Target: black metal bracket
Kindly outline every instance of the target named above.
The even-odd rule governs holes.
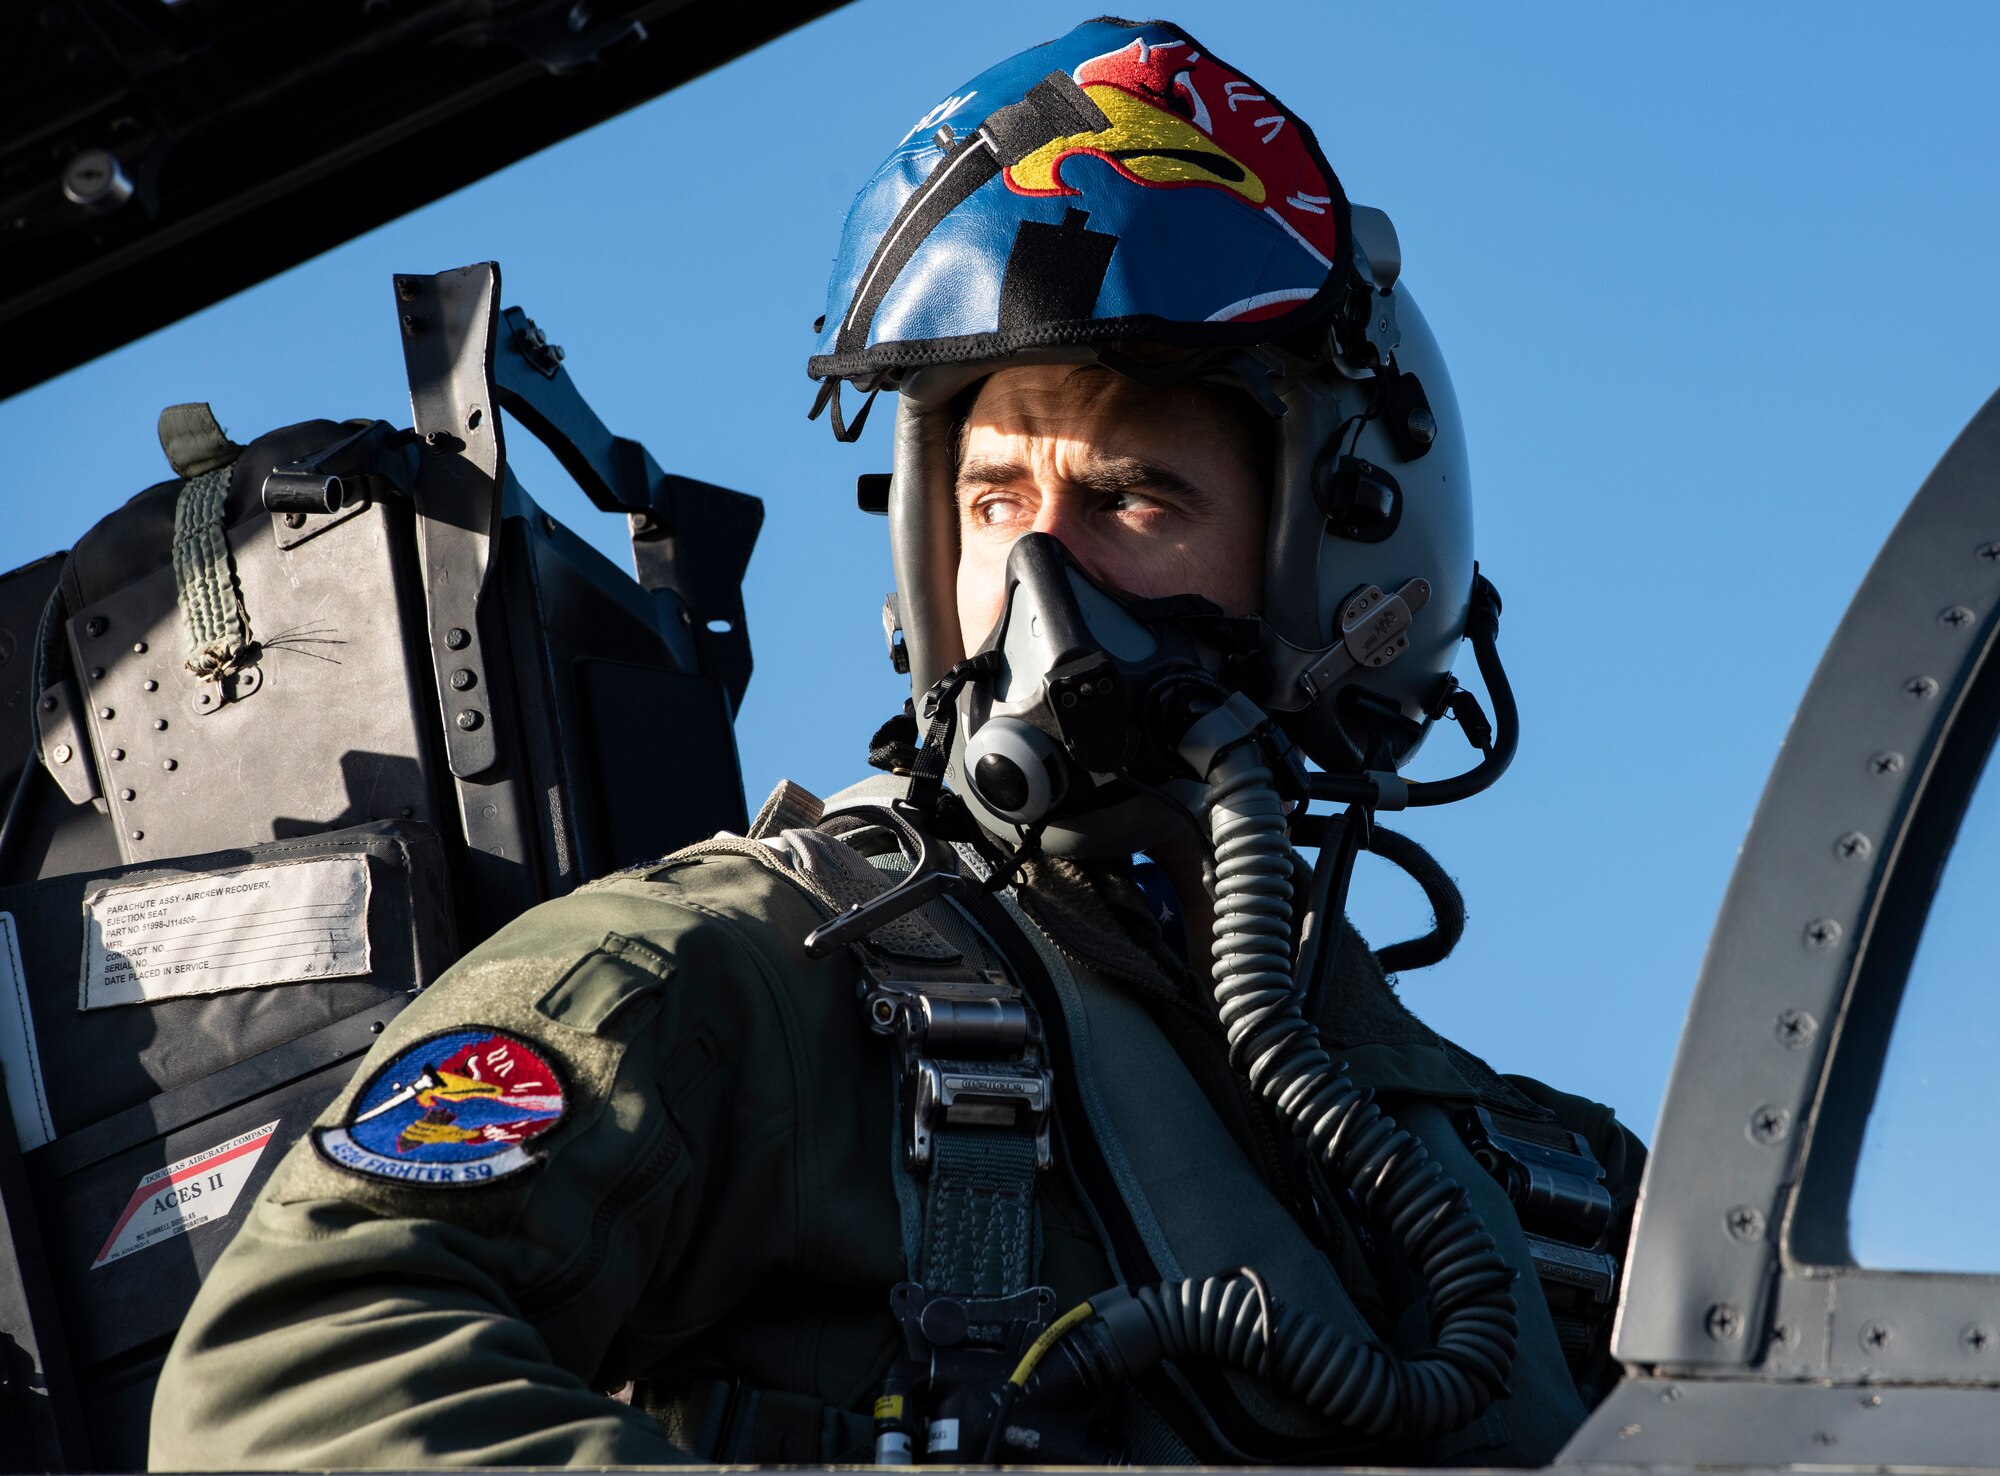
[[[498,402],[544,443],[597,507],[629,517],[637,576],[642,587],[658,598],[660,622],[690,630],[702,672],[722,682],[734,709],[739,708],[753,667],[740,585],[764,518],[759,498],[664,471],[641,443],[613,434],[579,393],[563,364],[562,352],[520,308],[507,308],[494,350],[493,373]]]
[[[478,616],[481,598],[491,581],[494,541],[501,525],[504,449],[494,390],[493,365],[500,277],[497,263],[484,263],[430,276],[398,275],[395,282],[416,435],[423,446],[412,490],[419,512],[419,534],[433,653],[449,767],[459,779],[477,778],[500,761],[499,737],[487,695],[490,683]]]

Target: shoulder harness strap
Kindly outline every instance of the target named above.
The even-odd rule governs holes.
[[[1033,1287],[1038,1257],[1034,1195],[1038,1174],[1051,1163],[1050,1116],[1053,1087],[1039,1020],[1026,996],[942,898],[902,915],[848,946],[862,969],[862,1006],[870,1029],[896,1041],[902,1161],[911,1176],[922,1182],[921,1227],[912,1275],[930,1294],[979,1299],[1010,1298]],[[904,860],[891,830],[873,821],[866,803],[832,813],[810,793],[787,780],[762,807],[751,836],[774,849],[839,911],[873,899],[891,887]]]

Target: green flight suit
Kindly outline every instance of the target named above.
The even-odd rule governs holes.
[[[401,1012],[321,1125],[339,1126],[378,1068],[430,1037],[476,1025],[525,1041],[559,1068],[567,1095],[562,1120],[530,1145],[533,1167],[488,1184],[439,1186],[387,1180],[337,1165],[304,1140],[285,1159],[198,1295],[164,1368],[153,1411],[154,1469],[503,1465],[639,1465],[685,1461],[701,1433],[682,1390],[724,1386],[758,1418],[722,1457],[788,1463],[868,1459],[855,1434],[897,1347],[887,1291],[909,1275],[890,1048],[861,1019],[851,956],[808,959],[800,941],[829,911],[774,849],[756,842],[717,842],[534,908],[469,954]],[[1315,1252],[1280,1189],[1270,1122],[1232,1084],[1212,1008],[1160,940],[1143,899],[1127,881],[1047,861],[1016,892],[1042,955],[1065,968],[1090,1029],[1094,1090],[1181,1274],[1208,1274],[1245,1261],[1360,1335],[1424,1345],[1421,1293],[1377,1278],[1350,1230]],[[1444,1110],[1482,1101],[1585,1132],[1627,1222],[1644,1152],[1604,1108],[1496,1075],[1404,1011],[1363,945],[1348,933],[1322,1019],[1353,1069],[1459,1178],[1519,1266],[1523,1333],[1512,1393],[1471,1428],[1404,1458],[1535,1465],[1550,1457],[1585,1413],[1562,1362],[1506,1199],[1456,1138]],[[1082,1195],[1060,1164],[1040,1179],[1040,1276],[1066,1307],[1118,1281]],[[1134,1447],[1147,1460],[1187,1458],[1170,1433]],[[1239,1378],[1236,1393],[1281,1426],[1290,1416]],[[1182,1124],[1172,1145],[1152,1130],[1155,1119]],[[637,1403],[607,1396],[638,1380]]]

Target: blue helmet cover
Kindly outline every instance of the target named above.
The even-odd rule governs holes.
[[[1352,250],[1347,199],[1308,127],[1274,98],[1170,23],[1102,19],[1001,62],[954,91],[920,119],[861,190],[848,214],[809,374],[831,390],[842,379],[873,386],[892,381],[898,369],[994,357],[1027,348],[1138,339],[1193,347],[1274,340],[1313,326],[1339,302],[1348,281]]]

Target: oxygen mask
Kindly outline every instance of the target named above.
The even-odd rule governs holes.
[[[1034,844],[1050,853],[1099,859],[1128,856],[1199,822],[1208,785],[1178,754],[1188,730],[1203,714],[1232,700],[1222,675],[1255,646],[1257,621],[1230,616],[1202,596],[1144,598],[1104,587],[1085,573],[1062,543],[1046,533],[1028,533],[1015,542],[1007,561],[1003,612],[982,647],[927,693],[922,718],[934,722],[945,702],[953,704],[948,780],[986,830],[1020,845]],[[1304,767],[1285,738],[1241,697],[1277,761],[1304,786]]]

